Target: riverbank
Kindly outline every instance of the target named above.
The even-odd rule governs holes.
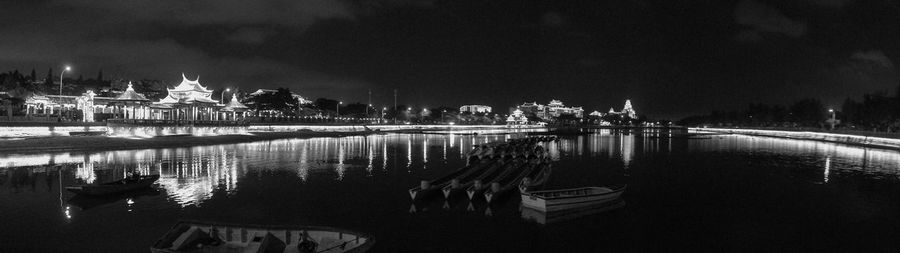
[[[0,139],[0,153],[15,154],[21,154],[45,152],[92,151],[184,147],[209,145],[228,144],[281,139],[300,138],[331,137],[360,136],[374,134],[407,133],[448,134],[500,134],[544,130],[541,128],[507,128],[503,126],[410,126],[391,126],[384,125],[375,127],[351,126],[266,126],[244,134],[209,136],[164,136],[149,138],[136,138],[114,137],[104,135],[98,136],[49,136]]]
[[[692,132],[709,133],[736,134],[755,136],[783,138],[802,140],[820,141],[850,145],[868,147],[897,150],[900,150],[900,139],[896,138],[891,138],[863,135],[822,132],[806,131],[767,130],[765,129],[742,129],[720,128],[689,128],[688,130]]]
[[[365,135],[365,132],[255,132],[244,135],[199,136],[172,136],[141,139],[137,138],[125,138],[102,136],[76,136],[42,137],[0,141],[0,153],[11,153],[22,154],[40,152],[94,151],[105,150],[123,150],[157,148],[186,147],[193,146],[227,144],[280,139],[293,138],[336,137],[359,135]]]

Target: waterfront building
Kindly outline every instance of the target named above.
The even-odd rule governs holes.
[[[513,113],[508,116],[506,121],[508,126],[519,126],[526,125],[528,124],[528,120],[526,115],[524,115],[523,111],[517,109],[513,111]]]
[[[541,104],[539,104],[535,102],[530,102],[532,103],[523,103],[522,105],[518,106],[518,109],[522,110],[524,114],[534,116],[542,119],[546,118],[546,113],[545,106]]]
[[[616,111],[612,108],[611,107],[608,113],[608,114],[613,115],[619,115],[623,117],[628,117],[632,119],[637,119],[638,116],[636,111],[633,107],[631,102],[630,99],[626,99],[625,103],[622,110],[620,111]]]
[[[244,98],[244,101],[251,101],[253,97],[254,97],[265,94],[273,94],[277,92],[277,90],[273,89],[259,89],[249,94],[248,93],[246,98]],[[291,96],[296,100],[302,105],[308,104],[312,104],[314,102],[294,92],[291,92]]]
[[[524,103],[516,108],[528,116],[533,116],[548,121],[553,121],[558,118],[565,115],[570,115],[575,118],[580,119],[584,117],[584,111],[583,107],[566,107],[562,101],[553,99],[548,105],[537,104],[536,102]]]
[[[584,111],[582,107],[566,107],[561,100],[551,100],[547,107],[547,112],[549,115],[549,117],[557,118],[563,115],[572,115],[576,118],[583,118],[583,113]]]
[[[492,111],[492,107],[484,105],[464,105],[459,108],[460,113],[466,113],[464,112],[475,113],[489,113]]]

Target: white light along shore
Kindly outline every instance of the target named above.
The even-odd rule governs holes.
[[[716,133],[739,134],[746,135],[783,138],[829,142],[852,145],[871,147],[900,150],[900,139],[877,137],[861,135],[842,134],[823,132],[801,131],[772,130],[756,129],[720,128],[688,128],[689,132],[698,133]]]

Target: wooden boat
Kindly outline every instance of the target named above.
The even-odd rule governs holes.
[[[92,195],[107,195],[143,189],[151,186],[156,181],[159,179],[159,175],[148,175],[144,176],[140,176],[136,178],[131,177],[111,182],[100,184],[93,184],[73,186],[66,187],[66,190],[77,194]]]
[[[627,186],[624,185],[616,187],[589,187],[555,190],[526,192],[521,194],[522,205],[531,208],[541,211],[548,212],[568,209],[601,204],[617,200],[624,192]]]
[[[552,166],[548,163],[544,163],[534,170],[522,180],[519,184],[519,189],[520,193],[524,193],[530,191],[532,191],[544,184],[548,179],[552,171]]]
[[[542,164],[543,161],[540,159],[532,159],[529,163],[525,165],[515,177],[507,177],[496,181],[492,183],[489,188],[485,190],[483,194],[486,201],[490,203],[494,199],[511,190],[516,188],[522,179],[532,171]]]
[[[185,252],[307,252],[326,252],[330,253],[359,252],[365,252],[373,246],[374,240],[369,236],[356,232],[326,227],[302,226],[297,227],[249,225],[204,222],[196,221],[180,221],[150,247],[152,253]]]
[[[427,194],[443,187],[451,183],[453,179],[460,178],[458,177],[476,172],[489,164],[489,161],[480,161],[457,170],[437,179],[431,180],[422,180],[419,186],[409,189],[410,198],[416,201],[417,197],[421,199]]]
[[[491,186],[494,183],[508,178],[512,178],[516,176],[518,171],[527,164],[521,159],[516,159],[511,162],[507,164],[502,169],[495,172],[484,177],[475,179],[472,185],[467,188],[466,192],[470,200],[474,198]]]
[[[501,159],[491,160],[491,166],[484,170],[478,170],[477,172],[483,172],[481,173],[470,173],[459,177],[454,179],[447,185],[442,188],[443,193],[445,198],[449,198],[449,197],[454,191],[467,188],[473,184],[475,179],[482,179],[488,175],[494,173],[505,165],[505,161]],[[474,170],[471,172],[476,172]]]
[[[605,212],[618,209],[624,207],[626,204],[624,200],[617,200],[612,202],[599,205],[595,205],[562,210],[554,212],[543,212],[527,207],[521,206],[520,210],[522,219],[532,221],[544,225],[560,222],[572,220]]]

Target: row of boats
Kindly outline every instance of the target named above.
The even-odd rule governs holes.
[[[422,180],[419,186],[409,189],[410,196],[414,201],[426,198],[428,194],[440,190],[447,200],[456,192],[465,191],[471,201],[482,196],[489,203],[515,189],[519,190],[522,206],[541,212],[554,212],[603,206],[619,201],[627,186],[623,184],[603,187],[582,187],[578,188],[535,191],[547,181],[552,170],[549,162],[547,149],[541,144],[557,140],[556,136],[530,136],[522,139],[513,139],[503,143],[494,143],[477,146],[468,154],[469,162],[467,166],[433,180]]]
[[[442,192],[445,198],[450,198],[453,194],[465,191],[470,200],[482,197],[488,202],[494,201],[501,196],[516,189],[523,192],[536,188],[546,182],[552,170],[549,161],[549,155],[547,151],[540,143],[554,141],[556,137],[550,136],[540,136],[521,139],[515,139],[502,143],[494,143],[476,146],[468,155],[468,165],[448,174],[433,180],[422,180],[419,186],[409,189],[409,194],[412,200],[419,200],[427,198],[431,193]]]

